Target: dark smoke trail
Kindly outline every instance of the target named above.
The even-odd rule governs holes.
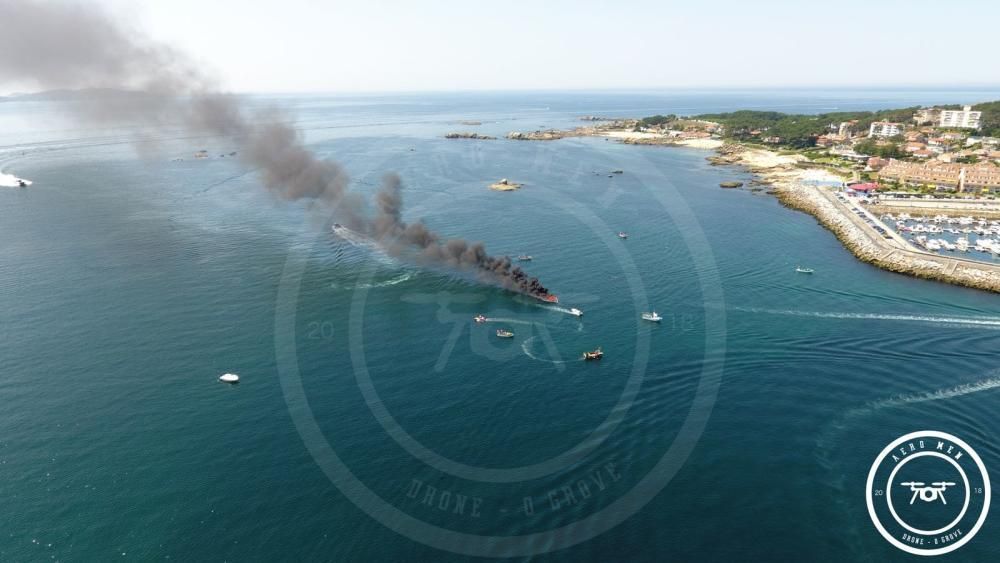
[[[158,128],[180,123],[192,131],[230,139],[240,147],[239,156],[252,167],[260,169],[263,184],[278,197],[288,200],[310,199],[329,206],[335,218],[355,230],[366,232],[394,254],[416,249],[419,258],[430,263],[474,272],[482,281],[539,297],[548,296],[548,290],[504,257],[489,257],[482,244],[456,239],[444,240],[420,223],[406,224],[402,218],[401,182],[397,175],[388,175],[375,198],[376,212],[373,219],[364,214],[362,198],[349,191],[349,177],[339,164],[322,159],[306,148],[300,132],[278,111],[249,113],[237,97],[219,92],[213,79],[202,72],[191,60],[167,46],[156,43],[121,26],[95,6],[72,3],[19,0],[0,0],[0,21],[5,25],[0,37],[0,84],[47,89],[93,89],[82,117],[110,122],[136,122]],[[120,90],[132,92],[122,96]]]
[[[376,195],[377,213],[371,223],[372,234],[379,243],[391,252],[396,253],[409,249],[421,250],[420,258],[434,264],[445,264],[453,268],[474,271],[486,282],[498,284],[507,289],[539,297],[547,296],[550,292],[535,278],[530,277],[517,266],[513,266],[509,257],[491,257],[481,243],[469,243],[461,239],[452,239],[441,242],[437,235],[420,222],[408,224],[402,220],[402,183],[398,175],[392,172],[384,177],[382,186]]]

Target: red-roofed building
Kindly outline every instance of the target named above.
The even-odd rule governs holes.
[[[873,183],[865,183],[849,185],[847,188],[848,191],[870,193],[878,189],[880,184],[872,182]]]

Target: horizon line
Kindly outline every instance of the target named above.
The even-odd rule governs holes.
[[[819,89],[861,91],[988,91],[995,90],[1000,94],[1000,83],[937,84],[933,83],[900,83],[875,85],[787,84],[763,85],[718,85],[603,87],[477,88],[372,90],[361,89],[353,90],[349,89],[335,90],[321,89],[311,90],[237,90],[221,89],[220,92],[241,95],[385,95],[488,93],[639,93],[696,91],[700,92],[721,91],[770,91],[779,90],[806,91]],[[12,97],[58,91],[84,91],[94,89],[106,89],[137,92],[142,90],[96,86],[85,88],[52,88],[29,91],[8,91],[0,93],[0,97]]]

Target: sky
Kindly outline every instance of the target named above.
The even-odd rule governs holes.
[[[928,86],[952,87],[1000,84],[1000,55],[986,23],[1000,21],[1000,2],[993,0],[855,0],[818,2],[774,0],[646,0],[607,2],[594,0],[414,1],[388,0],[93,0],[121,18],[126,24],[181,49],[220,77],[225,89],[242,92],[377,92],[400,91],[609,89],[819,86],[859,87]]]

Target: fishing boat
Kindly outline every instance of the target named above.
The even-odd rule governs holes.
[[[662,319],[662,317],[658,315],[655,311],[651,312],[644,312],[641,314],[641,318],[648,321],[655,322],[660,322]]]
[[[619,232],[617,236],[621,239],[627,239],[629,235],[625,232]]]
[[[474,321],[477,323],[484,323],[487,321],[487,317],[485,315],[479,314],[474,317]]]
[[[799,273],[810,274],[814,273],[814,270],[810,268],[806,268],[800,267],[797,266],[795,271]]]
[[[570,308],[569,312],[570,314],[578,317],[582,317],[584,315],[583,314],[582,310],[575,308]]]
[[[532,261],[533,257],[530,255],[519,255],[517,258],[518,261],[523,262]]]
[[[513,338],[514,336],[514,332],[503,329],[497,329],[496,334],[498,337],[503,338]]]
[[[231,373],[227,373],[219,376],[219,381],[226,383],[235,384],[239,382],[239,375]]]
[[[588,360],[599,360],[603,357],[603,353],[600,346],[593,351],[588,351],[583,353],[583,358],[581,359]]]

